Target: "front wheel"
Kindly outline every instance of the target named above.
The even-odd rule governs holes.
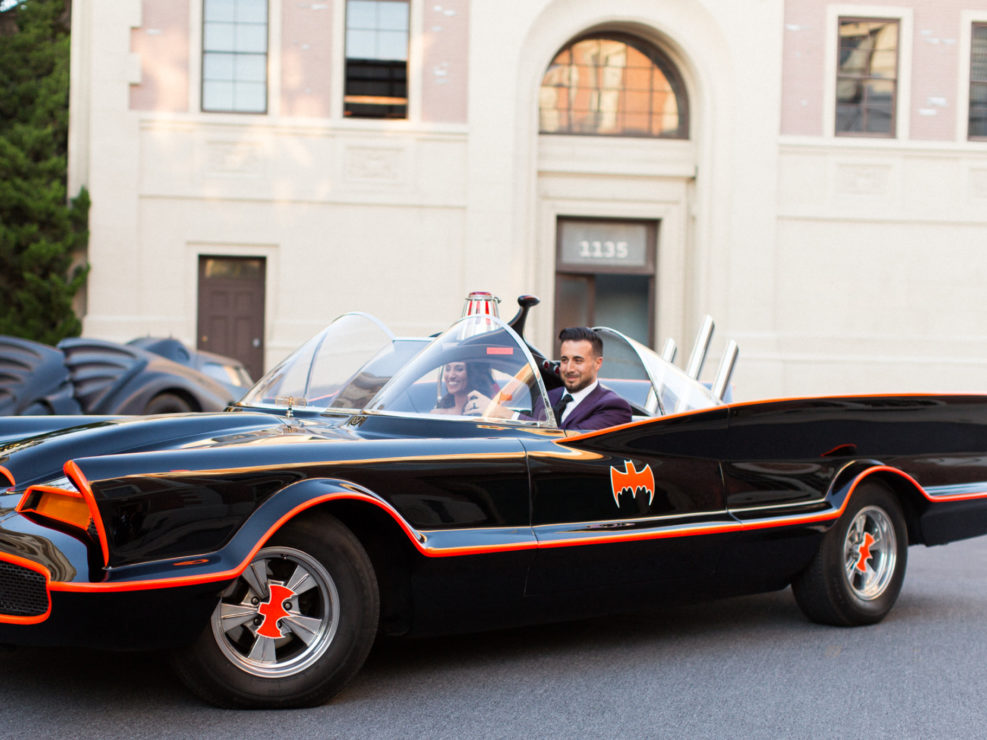
[[[900,506],[892,493],[879,483],[866,483],[854,494],[843,515],[824,537],[821,546],[807,569],[793,580],[792,587],[798,605],[807,617],[816,622],[844,626],[851,626],[875,623],[883,619],[895,603],[903,582],[907,556],[907,529]]]
[[[270,708],[313,706],[323,703],[341,690],[361,667],[375,638],[379,608],[377,583],[369,557],[356,537],[336,519],[327,516],[289,524],[258,552],[241,576],[223,593],[206,628],[194,644],[175,653],[172,661],[180,677],[191,690],[210,703],[225,707]]]

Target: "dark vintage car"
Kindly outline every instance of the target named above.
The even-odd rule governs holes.
[[[238,361],[208,353],[190,351],[175,339],[142,338],[125,345],[90,338],[67,338],[54,347],[10,336],[0,336],[0,416],[21,415],[110,414],[152,414],[191,411],[219,411],[242,396],[249,388],[249,377]]]
[[[809,398],[723,405],[704,385],[619,332],[604,330],[607,381],[630,400],[637,419],[621,426],[584,434],[559,431],[548,404],[547,387],[559,383],[550,366],[506,323],[487,315],[468,316],[432,340],[397,338],[366,314],[344,315],[262,379],[243,400],[223,413],[127,419],[47,419],[45,427],[0,428],[0,464],[6,487],[0,530],[0,643],[171,650],[177,674],[202,698],[222,706],[281,707],[317,704],[335,695],[360,668],[378,633],[405,635],[446,633],[610,613],[666,602],[792,588],[800,608],[811,620],[834,625],[872,624],[888,614],[901,588],[909,544],[935,545],[987,532],[987,395],[905,395]],[[453,362],[475,365],[489,382],[493,400],[476,416],[444,413],[445,367]],[[513,419],[495,418],[493,403],[512,412]]]

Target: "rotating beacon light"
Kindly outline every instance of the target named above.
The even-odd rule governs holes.
[[[466,298],[462,316],[481,315],[491,316],[499,318],[499,311],[498,306],[500,299],[489,292],[485,291],[472,291]]]

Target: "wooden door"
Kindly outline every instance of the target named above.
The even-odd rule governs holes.
[[[264,372],[264,316],[266,263],[264,258],[206,256],[199,257],[197,348],[238,359],[244,364],[254,379],[258,379]]]

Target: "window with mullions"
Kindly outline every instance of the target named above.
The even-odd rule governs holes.
[[[987,23],[977,23],[972,26],[971,51],[971,61],[968,134],[968,138],[987,138]]]
[[[838,66],[836,88],[836,115],[835,132],[839,135],[864,135],[894,137],[895,133],[895,116],[898,76],[898,55],[899,21],[884,19],[852,19],[840,18],[839,26]]]
[[[409,20],[409,5],[407,0],[346,0],[346,60],[344,102],[344,115],[350,117],[381,118],[407,118],[407,71]]]
[[[542,80],[539,97],[540,133],[656,137],[685,139],[689,136],[688,101],[684,85],[676,68],[656,47],[638,38],[621,34],[597,34],[575,40],[562,49],[551,62]]]
[[[265,113],[267,106],[268,0],[203,0],[202,92],[201,97],[202,110],[208,112],[230,112]]]

